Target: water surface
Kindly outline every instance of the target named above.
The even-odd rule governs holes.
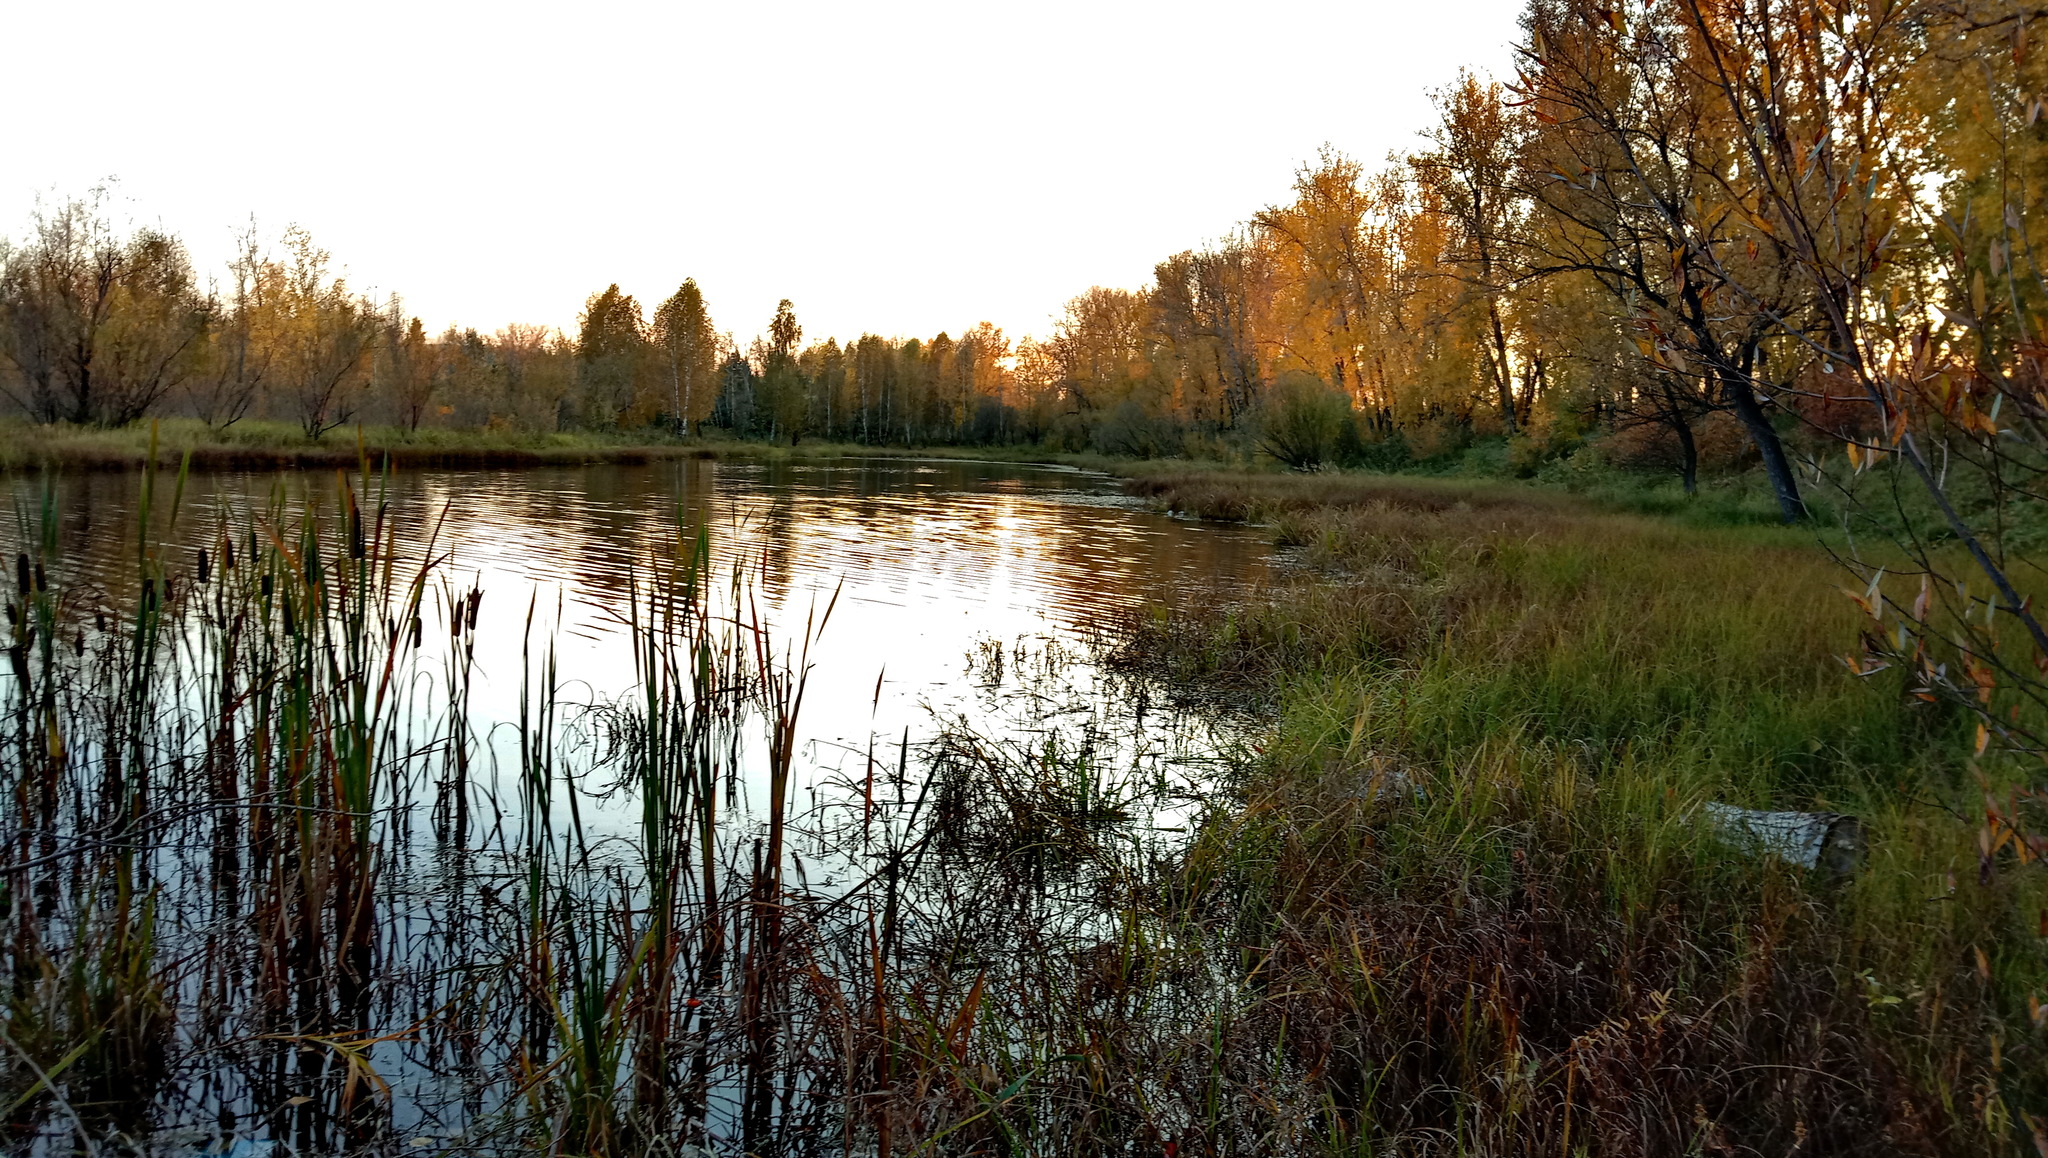
[[[859,459],[815,462],[714,462],[513,471],[406,471],[378,481],[323,473],[217,474],[154,479],[148,548],[190,584],[201,546],[268,525],[286,542],[300,511],[338,509],[347,486],[395,522],[400,569],[435,561],[422,647],[402,678],[424,738],[392,767],[438,767],[448,632],[443,610],[478,589],[474,679],[466,716],[478,735],[478,771],[455,791],[474,802],[478,826],[449,833],[444,792],[411,772],[382,789],[375,821],[380,962],[366,1058],[391,1086],[377,1138],[466,1146],[517,1117],[518,1062],[529,1036],[499,1008],[462,1014],[481,976],[521,979],[525,911],[542,902],[628,924],[647,899],[640,806],[598,723],[556,771],[576,832],[539,828],[520,802],[520,727],[545,658],[552,656],[560,703],[599,706],[625,698],[637,678],[627,618],[680,531],[709,541],[719,614],[765,628],[773,649],[807,673],[795,763],[787,903],[809,914],[812,960],[835,977],[862,975],[862,938],[901,918],[896,968],[919,968],[913,942],[978,948],[980,970],[1019,937],[1059,959],[1115,937],[1120,917],[1102,898],[1128,886],[1126,867],[1162,863],[1214,787],[1213,769],[1237,738],[1231,725],[1161,703],[1099,662],[1098,632],[1124,610],[1224,584],[1259,584],[1274,564],[1256,532],[1178,520],[1144,508],[1105,476],[1054,467],[948,460]],[[225,986],[225,1021],[179,1021],[181,1072],[151,1113],[160,1137],[214,1145],[239,1137],[314,1153],[357,1128],[336,1056],[290,1047],[294,1023],[254,1009],[263,960],[249,953],[241,829],[194,788],[200,808],[158,834],[140,870],[157,897],[158,956],[180,1009],[194,1009],[207,985]],[[135,599],[144,477],[113,472],[10,482],[19,517],[3,528],[10,554],[44,509],[56,512],[52,581],[87,626],[99,605],[115,640]],[[743,1138],[731,981],[684,976],[700,1049],[715,1058],[691,1131],[718,1149]],[[760,877],[765,738],[757,720],[723,766],[715,854],[734,889]],[[792,1052],[776,1131],[830,1116],[801,1095],[811,1070]],[[927,785],[945,767],[969,769],[922,814]],[[937,864],[946,855],[1016,860],[1020,876],[997,864]],[[204,686],[207,650],[193,642],[190,684]],[[557,875],[537,894],[525,884],[537,864]],[[66,1144],[60,1128],[37,1138],[51,1149]],[[895,855],[887,891],[874,882]]]
[[[1106,476],[1067,468],[972,461],[877,458],[787,462],[689,460],[669,464],[498,471],[405,471],[378,483],[413,550],[437,547],[444,581],[482,589],[475,707],[495,722],[515,717],[530,609],[539,639],[555,628],[560,679],[599,699],[630,687],[633,670],[621,627],[629,585],[678,526],[707,528],[718,569],[745,567],[761,618],[777,636],[793,641],[837,601],[811,649],[813,683],[804,708],[805,735],[827,745],[865,745],[868,735],[922,731],[935,716],[987,714],[988,649],[1058,643],[1078,659],[1092,630],[1119,611],[1221,581],[1254,585],[1268,572],[1270,550],[1261,536],[1240,528],[1198,524],[1150,511]],[[139,473],[61,475],[52,483],[62,523],[61,569],[106,585],[113,606],[133,584]],[[170,552],[191,551],[221,520],[233,525],[280,493],[292,511],[308,498],[333,508],[339,479],[330,473],[195,474],[179,498],[178,533],[166,533],[162,513],[175,487],[168,476],[156,480],[157,537]],[[44,482],[18,477],[11,484],[17,507],[34,510]],[[967,678],[973,656],[983,679]]]

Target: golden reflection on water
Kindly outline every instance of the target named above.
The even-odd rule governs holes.
[[[838,593],[837,609],[811,654],[815,665],[804,730],[819,739],[857,745],[875,729],[887,735],[934,711],[976,715],[964,661],[979,640],[1068,636],[1106,612],[1214,582],[1256,583],[1268,566],[1268,548],[1254,531],[1182,522],[1141,508],[1107,479],[1065,469],[947,460],[863,459],[780,463],[693,461],[647,466],[501,471],[407,471],[392,476],[390,497],[402,538],[418,556],[436,527],[448,582],[484,588],[477,707],[500,721],[515,716],[528,606],[552,635],[563,679],[599,695],[616,694],[631,681],[630,655],[618,627],[630,583],[681,524],[708,526],[718,567],[744,564],[756,580],[755,598],[770,628],[787,640]],[[139,475],[113,474],[61,476],[54,484],[63,527],[63,572],[97,579],[115,594],[132,579]],[[335,507],[335,475],[196,475],[186,486],[174,551],[189,550],[232,511],[262,510],[278,487],[294,512],[308,499]],[[34,509],[41,483],[16,479],[16,504]]]

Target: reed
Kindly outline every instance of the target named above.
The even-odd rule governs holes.
[[[561,678],[559,608],[528,602],[516,718],[490,728],[473,707],[482,590],[449,580],[434,547],[442,514],[393,511],[364,451],[350,473],[195,525],[176,476],[152,477],[132,577],[109,591],[64,583],[53,502],[20,511],[0,775],[16,806],[0,822],[8,997],[0,1105],[29,1148],[89,1152],[258,1139],[317,1153],[770,1154],[1200,1153],[2024,1153],[2047,1110],[2040,868],[1979,847],[1970,814],[2020,772],[1953,756],[1967,723],[1840,665],[1858,625],[1825,560],[1770,531],[1684,528],[1543,500],[1307,496],[1258,509],[1304,564],[1293,581],[1136,615],[1105,637],[1126,710],[1183,699],[1237,714],[1249,745],[1159,833],[1150,819],[1171,786],[1110,754],[1115,722],[1077,720],[1028,736],[978,736],[962,725],[875,741],[843,782],[797,792],[810,650],[833,606],[784,639],[770,632],[746,563],[718,564],[708,530],[679,522],[643,559],[617,612],[634,679],[618,698],[584,698]],[[1871,838],[1858,872],[1834,881],[1732,848],[1698,819],[1706,801],[1854,811]],[[992,690],[1038,668],[997,648],[975,660]]]

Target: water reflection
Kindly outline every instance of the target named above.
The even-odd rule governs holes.
[[[628,586],[678,524],[705,525],[720,569],[744,563],[755,579],[762,619],[780,634],[792,634],[837,595],[838,607],[818,644],[805,731],[827,743],[859,745],[871,731],[921,730],[933,712],[981,717],[987,710],[963,676],[965,657],[984,638],[1072,637],[1105,613],[1219,577],[1257,583],[1267,568],[1267,546],[1255,535],[1231,528],[1197,526],[1142,509],[1101,476],[1061,468],[945,460],[854,459],[813,462],[689,461],[658,465],[484,472],[426,471],[394,474],[387,489],[404,546],[420,552],[431,539],[447,557],[444,573],[484,590],[474,705],[486,720],[511,720],[516,706],[525,620],[531,605],[541,625],[560,628],[560,675],[600,698],[616,694],[632,680],[620,626]],[[108,586],[113,601],[132,579],[141,478],[131,472],[63,476],[54,481],[65,568]],[[188,535],[282,495],[291,510],[307,497],[333,505],[337,479],[321,474],[194,475],[179,500],[178,527]],[[39,480],[18,478],[11,483],[16,507],[31,510],[41,501]],[[172,486],[158,479],[159,512]],[[9,551],[22,529],[9,520]]]
[[[535,932],[627,928],[646,914],[658,879],[630,769],[594,754],[611,747],[605,728],[632,722],[606,707],[636,679],[631,634],[621,624],[676,527],[704,526],[715,573],[740,571],[745,605],[723,610],[800,641],[829,604],[834,614],[809,650],[787,891],[758,821],[764,768],[759,736],[732,738],[731,756],[685,763],[706,778],[689,786],[689,807],[704,809],[702,890],[666,900],[708,947],[674,976],[698,987],[646,998],[695,1026],[700,1058],[724,1058],[692,1078],[695,1102],[674,1108],[703,1138],[741,1141],[762,1129],[761,1100],[733,1076],[768,1072],[755,1050],[765,1011],[781,1008],[719,973],[728,928],[734,946],[791,913],[810,913],[798,951],[853,992],[872,976],[876,999],[923,999],[993,956],[1066,961],[1120,926],[1104,896],[1128,892],[1199,799],[1213,740],[1096,669],[1084,643],[1102,614],[1145,600],[1172,599],[1179,585],[1259,581],[1268,566],[1264,543],[1248,532],[1191,525],[1136,508],[1107,479],[1060,469],[971,462],[685,463],[657,466],[491,473],[405,472],[382,484],[398,532],[398,555],[438,559],[450,599],[427,599],[429,618],[474,585],[484,593],[474,631],[474,682],[463,718],[474,727],[489,762],[474,779],[442,768],[444,748],[429,711],[401,719],[368,842],[334,844],[375,867],[379,937],[388,954],[361,1000],[342,1013],[328,1011],[317,968],[305,971],[298,1005],[263,1005],[245,928],[289,907],[262,890],[299,888],[313,913],[312,877],[263,868],[254,820],[245,833],[240,807],[267,798],[240,781],[234,764],[217,787],[175,771],[167,793],[191,806],[140,862],[149,881],[162,883],[157,925],[179,1008],[198,1009],[209,984],[232,990],[227,1021],[185,1020],[183,1047],[199,1077],[172,1088],[158,1108],[156,1126],[210,1139],[237,1115],[277,1114],[311,1151],[317,1120],[353,1139],[474,1136],[515,1107],[508,1076],[555,1031],[526,1004],[487,1005],[478,976],[510,979],[495,994],[555,981],[555,958],[535,955]],[[132,606],[142,480],[132,474],[56,478],[47,497],[60,517],[55,581],[101,589],[109,607]],[[335,509],[343,480],[319,475],[216,475],[189,479],[181,493],[160,478],[151,522],[157,552],[188,560],[222,525],[247,531],[248,511]],[[554,652],[565,697],[592,707],[564,726],[589,730],[560,746],[562,766],[537,779],[523,779],[518,727],[534,666],[528,642]],[[370,1036],[369,1063],[392,1084],[383,1124],[372,1129],[350,1108],[351,1071],[289,1044],[327,1023]],[[204,647],[188,648],[198,679],[149,703],[177,744],[191,744],[180,715],[213,728],[203,701],[173,703],[212,676]],[[431,706],[451,634],[432,622],[404,695]],[[780,1134],[827,1109],[784,1089],[773,1117]],[[478,807],[475,831],[442,823],[446,784]],[[554,794],[573,812],[569,829],[551,829],[527,793]],[[37,480],[15,480],[16,506],[30,514],[45,497]],[[892,998],[868,961],[886,959],[905,977]],[[795,1050],[776,1065],[790,1075],[813,1073]]]

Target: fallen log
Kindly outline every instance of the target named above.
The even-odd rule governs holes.
[[[1755,855],[1768,855],[1836,879],[1853,874],[1864,852],[1864,836],[1860,822],[1855,817],[1829,812],[1767,811],[1752,810],[1712,801],[1702,805],[1702,818],[1724,842]]]

